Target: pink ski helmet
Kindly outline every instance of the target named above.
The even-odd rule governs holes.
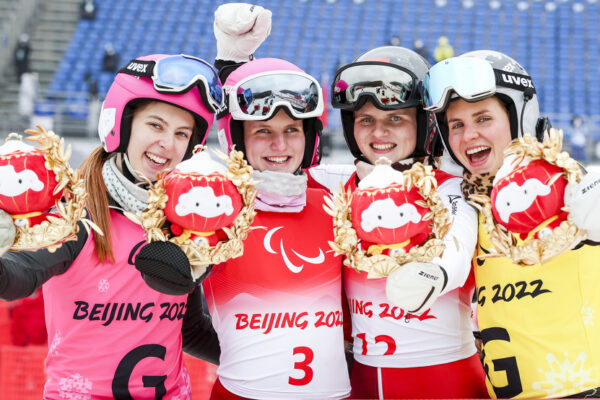
[[[243,120],[267,120],[271,118],[282,108],[294,119],[302,119],[305,136],[305,152],[301,165],[302,169],[318,165],[321,156],[320,141],[323,127],[319,118],[322,114],[324,107],[323,92],[317,80],[292,63],[281,59],[271,58],[264,58],[251,61],[239,67],[229,75],[224,86],[226,111],[218,115],[218,137],[220,145],[223,151],[230,152],[233,146],[245,153],[243,125]]]
[[[130,136],[132,113],[131,107],[139,100],[152,100],[161,101],[181,108],[193,114],[199,134],[192,137],[186,157],[190,155],[194,145],[205,143],[206,135],[213,123],[214,115],[222,106],[222,90],[216,70],[206,62],[192,56],[178,55],[154,54],[132,60],[118,72],[106,95],[102,108],[98,125],[98,134],[106,152],[126,152]]]

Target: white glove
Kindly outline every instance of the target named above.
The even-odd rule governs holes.
[[[600,242],[600,174],[596,172],[590,172],[584,176],[578,184],[567,184],[565,191],[564,200],[566,206],[569,207],[569,211],[574,223],[581,229],[587,232],[588,239],[596,242]]]
[[[16,229],[12,218],[9,214],[2,210],[0,210],[0,257],[13,245],[15,238],[16,233]]]
[[[431,263],[411,262],[403,265],[388,275],[386,282],[386,294],[389,301],[393,304],[412,314],[418,315],[429,309],[444,288],[447,282],[447,275],[443,268],[437,264]]]
[[[214,29],[214,33],[217,43],[217,54],[216,59],[240,62],[250,61],[253,54],[270,33],[272,12],[266,9],[261,6],[243,3],[230,3],[219,6],[215,12]]]

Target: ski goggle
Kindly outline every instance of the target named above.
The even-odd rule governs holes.
[[[378,107],[390,110],[414,106],[418,105],[417,84],[418,80],[412,72],[399,66],[379,61],[367,61],[349,64],[338,70],[332,84],[332,104],[335,108],[355,110],[360,98],[366,96],[377,102]]]
[[[299,119],[304,119],[321,116],[324,109],[323,93],[320,85],[316,79],[302,72],[290,71],[271,71],[253,75],[242,80],[232,87],[227,89],[229,112],[235,120],[266,120],[272,117],[275,110],[282,106],[286,107],[292,116]]]
[[[452,92],[455,92],[458,96],[466,101],[471,102],[482,100],[496,93],[496,79],[494,71],[491,64],[485,60],[471,57],[453,57],[438,63],[431,68],[423,80],[421,87],[423,102],[423,109],[435,112],[443,111],[446,107]]]
[[[156,61],[138,60],[132,60],[118,72],[152,78],[155,90],[160,93],[173,94],[185,93],[194,87],[198,86],[204,105],[215,113],[221,111],[224,107],[224,99],[223,90],[217,72],[210,64],[203,60],[195,57],[181,54],[164,57]]]

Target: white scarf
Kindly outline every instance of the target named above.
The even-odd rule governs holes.
[[[307,175],[303,173],[299,175],[295,175],[291,173],[268,171],[262,172],[255,170],[252,177],[259,182],[256,187],[258,192],[255,204],[256,209],[263,211],[284,212],[299,212],[306,206]]]
[[[425,165],[431,165],[435,168],[437,168],[436,164],[431,162],[427,157],[412,157],[395,162],[391,166],[396,170],[401,172],[410,169],[416,162],[420,162]],[[361,180],[369,174],[371,173],[375,166],[374,164],[363,162],[365,161],[356,160],[355,163],[358,178]]]
[[[261,172],[254,170],[253,178],[259,182],[256,187],[258,192],[255,204],[257,210],[277,212],[299,212],[306,206],[307,174],[295,175],[291,173],[268,171]],[[129,165],[126,155],[117,154],[105,162],[102,169],[102,173],[108,193],[125,211],[139,214],[147,207],[148,191],[126,178],[117,166],[122,156],[131,173],[138,179],[140,178],[133,173],[133,169]]]
[[[117,161],[121,161],[121,154],[116,154],[105,162],[102,168],[102,175],[108,192],[115,202],[126,211],[138,214],[142,212],[147,206],[148,191],[142,188],[137,184],[132,182],[126,178],[117,166]],[[126,155],[122,155],[130,171],[133,171],[130,166]],[[136,179],[140,178],[132,172]]]

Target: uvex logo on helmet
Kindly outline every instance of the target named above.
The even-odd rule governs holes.
[[[133,60],[125,67],[125,68],[130,71],[136,73],[147,73],[148,66],[152,65],[155,63],[153,61]]]
[[[529,76],[520,74],[503,71],[495,70],[496,78],[497,83],[501,86],[511,88],[522,91],[527,88],[531,88],[535,90],[535,88],[531,79]]]

